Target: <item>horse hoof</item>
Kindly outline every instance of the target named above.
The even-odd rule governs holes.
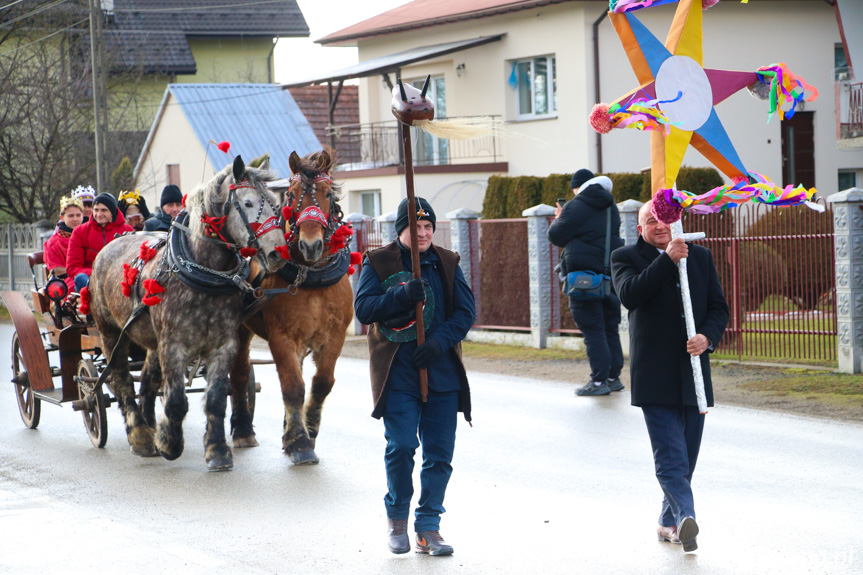
[[[233,463],[232,458],[229,453],[229,455],[225,457],[219,457],[212,459],[207,462],[208,471],[216,472],[223,471],[227,471],[233,469]]]
[[[291,460],[294,465],[314,465],[320,462],[313,449],[305,449],[303,450],[295,450],[290,452],[290,456]]]
[[[134,445],[130,446],[130,450],[134,455],[142,457],[155,457],[160,455],[154,445],[150,444],[151,445]]]
[[[255,447],[260,446],[256,439],[255,434],[245,437],[239,437],[233,436],[232,443],[234,448],[244,448]]]

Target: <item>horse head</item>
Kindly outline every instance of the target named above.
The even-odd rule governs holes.
[[[247,167],[239,154],[232,164],[225,167],[208,183],[199,187],[187,197],[187,203],[191,227],[195,232],[224,242],[244,256],[253,256],[267,272],[274,272],[286,263],[279,252],[286,244],[279,222],[279,202],[277,197],[267,189],[266,182],[276,180],[276,174],[269,170],[269,163],[266,159],[260,168]]]
[[[397,86],[393,87],[393,95],[391,103],[392,112],[400,122],[413,126],[416,122],[433,120],[435,115],[434,105],[431,99],[427,95],[430,82],[430,76],[428,76],[421,90],[409,84],[405,84],[399,78]]]
[[[337,202],[340,198],[339,185],[333,183],[330,173],[335,158],[327,148],[301,159],[296,152],[292,152],[289,159],[290,168],[292,172],[291,184],[286,197],[284,214],[290,225],[290,242],[295,245],[306,264],[312,265],[334,252],[333,248],[337,240],[341,240],[341,220],[343,215]]]

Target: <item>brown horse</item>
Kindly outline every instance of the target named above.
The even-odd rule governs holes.
[[[291,184],[286,196],[283,214],[288,225],[290,260],[280,272],[266,277],[261,287],[265,290],[282,290],[262,310],[246,322],[240,333],[240,348],[231,374],[233,447],[257,446],[247,399],[250,342],[254,334],[267,340],[278,372],[285,409],[282,446],[294,464],[314,464],[319,462],[314,450],[319,429],[323,404],[335,383],[334,368],[343,346],[348,326],[352,318],[352,292],[347,272],[349,253],[343,244],[351,232],[341,222],[339,187],[333,183],[329,174],[333,163],[332,153],[324,150],[301,159],[295,152],[290,155]],[[310,351],[316,366],[309,398],[304,407],[305,385],[302,375],[302,361]]]

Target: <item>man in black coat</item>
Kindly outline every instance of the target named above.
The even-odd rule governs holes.
[[[608,210],[611,218],[610,241],[609,251],[613,251],[624,244],[619,235],[620,215],[611,193],[613,182],[606,176],[595,177],[588,169],[580,169],[572,176],[571,183],[574,198],[556,209],[555,218],[548,230],[548,238],[551,243],[564,249],[561,256],[561,270],[564,274],[576,271],[590,271],[603,274],[608,274],[605,258]],[[614,293],[610,293],[601,300],[581,301],[570,295],[569,304],[574,321],[583,336],[591,370],[590,381],[576,390],[576,394],[582,396],[606,395],[624,389],[619,377],[624,361],[618,331],[620,320],[620,301]]]
[[[616,250],[612,255],[612,272],[613,282],[622,303],[629,311],[630,353],[632,404],[642,408],[654,454],[656,475],[664,494],[657,532],[659,540],[682,544],[684,551],[695,551],[698,527],[695,521],[694,502],[690,483],[698,456],[704,423],[704,414],[699,414],[689,354],[700,357],[708,406],[714,405],[708,354],[719,342],[729,319],[729,308],[722,291],[711,252],[704,247],[687,244],[679,238],[672,241],[669,226],[658,221],[651,212],[651,201],[640,208],[638,229],[641,235],[636,244]],[[696,335],[687,339],[677,263],[686,257]]]
[[[170,231],[172,222],[183,208],[183,194],[178,186],[171,184],[167,184],[163,189],[160,200],[160,208],[157,214],[147,220],[144,225],[144,231]]]

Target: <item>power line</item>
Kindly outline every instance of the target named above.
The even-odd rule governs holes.
[[[38,8],[30,12],[11,20],[7,22],[0,23],[0,27],[3,27],[11,25],[25,19],[29,17],[40,13],[50,9],[70,0],[57,0],[51,4]],[[5,6],[7,7],[12,5],[12,4]]]
[[[79,25],[88,21],[90,18],[85,18],[66,27],[56,31],[52,33],[42,37],[34,41],[3,52],[0,52],[0,56],[15,52],[47,39]]]

